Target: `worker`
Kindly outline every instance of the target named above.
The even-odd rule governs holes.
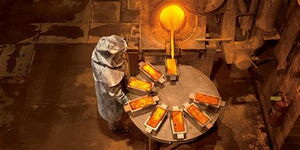
[[[114,35],[102,37],[93,51],[91,59],[94,81],[95,79],[95,87],[98,107],[98,111],[101,117],[108,122],[108,126],[111,131],[119,133],[128,133],[130,129],[124,128],[120,120],[123,112],[123,105],[127,104],[128,100],[127,96],[125,95],[125,91],[124,87],[126,81],[125,72],[125,59],[123,56],[127,49],[127,45],[125,40],[121,37]]]

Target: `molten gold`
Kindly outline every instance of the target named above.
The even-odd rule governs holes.
[[[171,118],[173,122],[174,130],[176,132],[184,132],[185,130],[184,123],[183,112],[181,111],[172,111],[171,114]]]
[[[201,103],[203,103],[214,106],[219,106],[220,100],[218,97],[215,97],[207,95],[200,93],[196,93],[195,96],[195,100]]]
[[[154,128],[156,128],[159,123],[160,122],[167,111],[164,109],[160,107],[157,107],[154,112],[154,114],[153,112],[150,118],[147,122],[146,124]]]
[[[179,29],[184,23],[185,17],[185,13],[183,9],[179,6],[175,4],[171,4],[173,5],[166,6],[161,12],[159,17],[160,21],[164,28],[170,31],[171,35],[170,39],[171,43],[171,58],[174,58],[174,35],[175,31]]]
[[[150,91],[152,86],[152,84],[148,82],[141,80],[140,80],[136,78],[131,77],[128,84],[131,88],[132,87],[146,91]]]
[[[145,96],[147,97],[142,97],[138,99],[131,102],[129,102],[129,104],[132,110],[134,110],[147,107],[154,104],[155,102],[151,96]]]
[[[157,71],[157,70],[147,63],[144,63],[146,64],[142,66],[142,69],[150,75],[152,79],[153,78],[154,80],[158,80],[162,75],[161,73]]]
[[[194,105],[190,105],[187,109],[187,110],[196,120],[198,122],[203,125],[209,121],[209,119],[199,108]]]
[[[167,59],[166,62],[167,74],[170,75],[177,75],[178,74],[177,71],[177,64],[175,59]]]

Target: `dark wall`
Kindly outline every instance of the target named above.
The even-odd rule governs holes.
[[[274,47],[269,48],[269,53],[263,54],[263,57],[270,58],[274,60],[269,63],[259,66],[259,72],[264,80],[263,82],[258,82],[259,95],[261,102],[264,114],[267,124],[267,129],[269,133],[274,149],[280,149],[284,143],[286,137],[288,137],[291,130],[295,127],[294,124],[299,116],[300,112],[300,80],[299,76],[300,72],[300,16],[300,7],[296,1],[290,1],[290,3],[287,3],[285,7],[289,7],[289,9],[285,11],[281,12],[281,16],[277,26],[280,33],[281,38]],[[272,106],[270,99],[270,97],[279,91],[281,91],[288,95],[289,98],[292,102],[291,106],[289,107],[286,115],[280,127],[272,127],[269,122],[270,117],[269,112]]]

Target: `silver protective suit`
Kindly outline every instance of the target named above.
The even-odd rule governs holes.
[[[111,130],[118,128],[117,126],[123,112],[123,105],[127,103],[128,99],[123,90],[122,82],[125,78],[125,74],[123,69],[125,65],[123,55],[127,48],[126,42],[122,38],[118,36],[112,35],[113,36],[102,37],[97,44],[97,45],[93,52],[91,57],[92,61],[93,76],[95,81],[95,87],[97,99],[98,109],[99,113],[103,119],[107,120]]]

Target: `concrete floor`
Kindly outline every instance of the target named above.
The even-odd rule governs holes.
[[[38,45],[36,48],[36,53],[28,80],[25,84],[18,85],[10,84],[2,85],[0,92],[1,96],[0,111],[1,138],[0,149],[97,149],[145,149],[147,144],[147,137],[140,132],[130,121],[125,115],[124,121],[135,130],[129,136],[110,134],[105,121],[98,117],[96,106],[96,101],[90,63],[90,56],[95,44],[68,44],[64,45],[50,44],[45,45]],[[214,81],[219,89],[223,99],[227,102],[226,109],[221,115],[215,127],[206,135],[187,145],[180,146],[176,149],[209,149],[268,149],[264,125],[260,113],[259,105],[255,95],[255,89],[251,80],[234,80],[229,78],[229,71],[226,65],[221,62]],[[163,143],[162,148],[168,146]]]
[[[7,66],[0,68],[0,150],[17,150],[21,149],[30,150],[42,149],[47,150],[69,150],[83,149],[112,150],[118,149],[127,150],[138,150],[147,148],[148,140],[131,122],[125,113],[124,122],[135,130],[129,135],[110,134],[105,121],[98,116],[90,62],[91,53],[99,37],[111,34],[126,35],[135,23],[137,12],[134,8],[130,8],[123,4],[131,3],[131,0],[104,0],[106,1],[96,0],[97,5],[91,6],[89,1],[59,0],[54,1],[36,0],[32,3],[24,1],[4,1],[0,4],[1,8],[7,8],[8,16],[0,14],[0,18],[5,21],[0,23],[0,46],[7,46],[0,50],[0,60]],[[218,88],[222,97],[226,102],[226,108],[213,128],[205,135],[190,143],[178,146],[174,149],[215,150],[254,149],[269,149],[266,133],[256,93],[255,85],[251,78],[240,78],[231,74],[230,68],[218,59],[215,63],[213,74],[214,82]],[[106,15],[112,13],[102,13],[107,11],[122,12],[120,16]],[[165,144],[158,144],[159,149],[167,149],[169,145]],[[22,42],[33,47],[22,50]],[[56,4],[57,8],[53,9],[52,4]],[[62,27],[64,33],[60,32]],[[9,46],[13,47],[8,51]],[[98,7],[104,9],[94,9]],[[89,19],[89,14],[93,14]],[[67,33],[65,29],[70,29]],[[33,58],[32,64],[29,62]]]

